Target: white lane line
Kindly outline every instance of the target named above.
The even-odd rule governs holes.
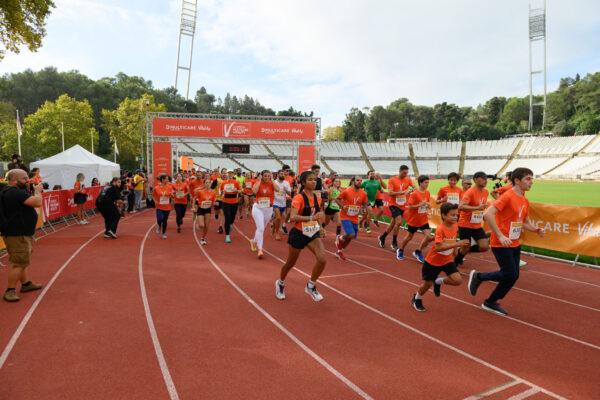
[[[374,399],[370,396],[354,383],[347,378],[301,341],[265,310],[259,305],[242,289],[220,268],[208,254],[204,248],[199,242],[196,231],[194,228],[194,237],[198,246],[205,256],[213,266],[223,277],[228,283],[240,293],[243,298],[247,301],[267,319],[279,329],[303,350],[319,363],[332,374],[345,384],[362,398],[371,400]]]
[[[150,310],[145,285],[143,274],[143,253],[146,241],[150,232],[156,224],[154,222],[147,231],[141,244],[139,254],[139,261],[138,265],[140,289],[149,330],[159,364],[170,398],[170,399],[175,400],[179,399],[174,383],[172,379],[159,341]]]
[[[514,386],[522,383],[521,381],[515,380],[514,381],[510,381],[506,383],[495,387],[491,389],[466,398],[462,400],[480,400],[483,398],[489,397],[491,395],[497,393]]]
[[[78,254],[90,243],[97,237],[105,231],[103,229],[89,239],[76,250],[56,272],[51,279],[44,287],[42,291],[31,306],[19,325],[0,356],[0,370],[1,370],[5,362],[30,319],[33,314],[46,294],[63,271]]]
[[[340,277],[352,276],[359,275],[369,274],[378,273],[377,271],[364,271],[366,272],[348,273],[344,274],[328,275],[319,277],[319,279],[329,278]]]
[[[405,328],[438,344],[478,363],[516,380],[526,384],[552,397],[563,400],[567,399],[546,389],[545,389],[515,375],[499,367],[481,359],[426,333],[383,312],[345,293],[324,282],[320,282],[320,285],[324,286],[353,302]],[[285,264],[285,261],[267,250],[263,247],[263,252]],[[295,267],[293,268],[304,276],[309,277],[311,276]],[[250,239],[234,225],[234,227],[237,231],[248,240]]]
[[[510,397],[508,400],[521,400],[531,396],[537,393],[539,393],[539,390],[536,388],[532,388],[516,395]]]

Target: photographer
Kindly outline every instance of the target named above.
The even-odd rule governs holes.
[[[16,154],[15,153],[12,157],[12,162],[8,164],[8,169],[9,171],[15,169],[21,169],[28,173],[29,173],[29,169],[24,163],[22,160],[20,155]]]
[[[28,177],[26,171],[19,169],[13,169],[7,173],[8,186],[0,194],[1,228],[11,268],[8,272],[8,287],[3,297],[6,302],[16,302],[20,300],[16,293],[16,282],[21,281],[21,293],[42,289],[42,285],[33,283],[28,280],[27,268],[30,264],[30,257],[32,250],[33,237],[38,218],[35,208],[42,206],[42,186],[38,184],[34,186],[33,196],[28,190]]]
[[[96,206],[105,220],[105,232],[104,237],[116,239],[117,237],[116,233],[119,220],[121,216],[121,212],[119,206],[123,206],[125,204],[121,197],[120,187],[121,185],[121,179],[114,177],[109,184],[103,188],[100,194],[96,200]]]
[[[501,182],[497,182],[494,186],[493,191],[492,189],[491,195],[494,199],[498,199],[498,197],[507,191],[512,190],[513,186],[511,182],[511,175],[512,175],[511,171],[507,171],[503,179],[505,186],[503,186]]]

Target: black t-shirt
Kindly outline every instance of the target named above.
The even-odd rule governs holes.
[[[103,188],[97,200],[97,206],[102,207],[109,207],[114,204],[115,201],[121,199],[121,194],[119,188],[113,185],[108,185]]]
[[[2,205],[7,222],[7,226],[3,236],[30,236],[34,235],[36,225],[38,219],[38,215],[35,209],[24,204],[24,203],[31,195],[27,189],[20,189],[13,186],[8,186],[2,195]]]

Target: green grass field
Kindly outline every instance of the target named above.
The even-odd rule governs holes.
[[[527,194],[527,198],[532,202],[552,204],[571,205],[600,207],[600,182],[570,182],[548,181],[536,181],[532,188]],[[431,180],[428,189],[434,197],[441,187],[447,185],[447,180]],[[493,182],[488,180],[488,190],[491,191],[493,187]],[[347,187],[349,180],[343,180],[342,185]]]

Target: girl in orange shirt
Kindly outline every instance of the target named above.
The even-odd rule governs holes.
[[[77,206],[77,211],[76,216],[77,220],[77,224],[82,224],[82,225],[90,223],[85,219],[84,210],[84,206],[87,199],[87,195],[85,187],[84,182],[85,177],[83,173],[78,173],[76,177],[76,181],[74,187],[75,192],[74,195],[74,202]]]
[[[279,191],[279,185],[273,181],[271,172],[267,170],[262,170],[260,180],[256,181],[252,187],[252,191],[256,199],[252,208],[252,216],[256,225],[256,229],[254,238],[250,240],[251,250],[256,251],[259,259],[263,259],[263,254],[262,250],[263,244],[264,229],[270,220],[273,214],[273,209],[274,193]]]
[[[207,243],[205,239],[207,234],[211,219],[211,210],[216,201],[216,193],[211,188],[211,179],[205,179],[203,188],[196,191],[193,200],[193,210],[197,216],[196,220],[199,228],[202,229],[201,245],[206,245]]]
[[[244,207],[246,211],[246,217],[249,218],[249,211],[253,206],[254,194],[252,189],[257,180],[253,178],[251,173],[247,172],[245,175],[244,188],[243,186],[244,202]]]
[[[184,182],[182,174],[178,173],[176,176],[176,182],[172,185],[174,192],[175,199],[174,200],[174,205],[176,216],[177,232],[180,233],[181,231],[181,227],[187,208],[188,196],[190,192],[188,183]]]
[[[171,208],[171,200],[174,196],[173,186],[169,182],[169,176],[165,174],[158,177],[160,184],[155,186],[152,193],[156,206],[156,214],[158,227],[156,233],[160,234],[162,230],[162,239],[167,239],[166,233],[167,223]]]

